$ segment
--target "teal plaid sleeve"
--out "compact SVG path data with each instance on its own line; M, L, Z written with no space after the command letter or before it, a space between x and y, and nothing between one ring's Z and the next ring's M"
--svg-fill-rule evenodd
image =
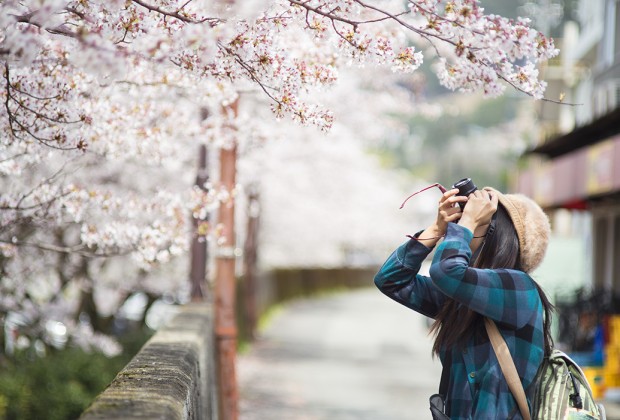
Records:
M431 251L430 249L417 240L412 239L401 246L389 257L375 277L374 281L379 290L392 299L428 317L434 318L446 299L445 295L437 289L430 278L418 274L421 264Z

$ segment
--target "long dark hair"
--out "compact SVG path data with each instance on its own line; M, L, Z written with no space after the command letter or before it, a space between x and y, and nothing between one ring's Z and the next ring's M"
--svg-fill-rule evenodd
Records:
M464 305L460 305L456 300L448 298L431 327L430 333L436 335L433 347L433 354L438 356L441 347L449 348L455 346L462 348L475 333L477 340L488 340L485 329L482 315L470 309ZM516 230L508 213L502 205L498 204L495 226L495 232L482 244L482 248L478 257L474 264L475 268L498 269L511 269L523 271L520 261L519 242ZM550 330L552 313L555 309L538 283L534 281L535 286L540 296L544 312L543 326L544 334L545 355L550 355L554 343Z

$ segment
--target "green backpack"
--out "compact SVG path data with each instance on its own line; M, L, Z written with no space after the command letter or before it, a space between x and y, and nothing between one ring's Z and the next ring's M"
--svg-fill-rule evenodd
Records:
M594 402L592 391L582 370L571 358L561 351L553 350L551 356L544 359L532 383L528 389L524 390L512 358L505 341L492 319L485 318L485 325L493 348L509 388L517 403L508 419L512 419L518 410L522 413L524 419L541 420L606 420L605 411L603 406ZM534 395L531 401L531 414L527 403L526 394L531 394L531 387L535 387Z
M561 351L554 350L549 358L545 358L536 375L536 390L531 401L532 407L532 419L541 420L587 419L606 420L605 411L603 406L594 402L591 389L582 370L571 358Z

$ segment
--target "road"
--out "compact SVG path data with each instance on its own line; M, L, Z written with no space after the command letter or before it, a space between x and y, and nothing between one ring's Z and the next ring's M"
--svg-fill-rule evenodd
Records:
M424 317L390 300L373 288L327 296L319 299L297 301L289 304L272 319L249 351L238 358L238 377L240 392L240 420L406 420L431 419L427 398L437 391L441 370L440 362L431 358L432 341L428 336Z

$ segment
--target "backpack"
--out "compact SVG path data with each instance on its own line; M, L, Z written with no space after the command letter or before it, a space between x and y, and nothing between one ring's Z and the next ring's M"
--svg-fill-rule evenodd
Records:
M565 418L567 410L581 409L589 413L594 417L575 417L578 418L604 420L606 419L604 407L594 402L591 389L581 368L566 354L555 349L549 358L544 359L536 375L536 390L531 401L532 409L532 419L541 420L560 420Z
M532 411L531 420L606 420L605 411L603 406L594 402L591 388L582 370L571 358L561 351L554 350L548 358L544 358L532 384L535 388L534 396L531 400ZM504 376L521 412L524 419L530 418L525 392L522 385L512 358L508 350L506 343L492 320L485 318L485 325L493 348L497 357Z

